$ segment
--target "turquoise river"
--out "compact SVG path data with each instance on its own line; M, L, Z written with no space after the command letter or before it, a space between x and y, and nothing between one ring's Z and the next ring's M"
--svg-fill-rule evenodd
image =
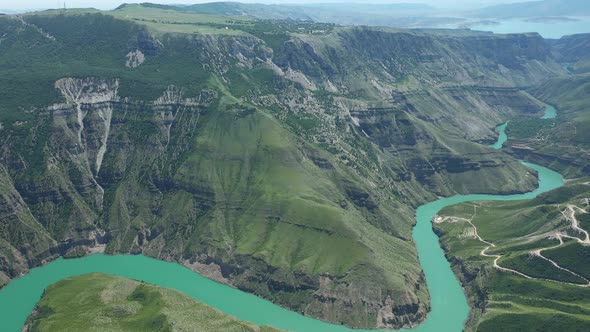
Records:
M0 330L8 332L20 332L27 318L42 295L46 287L64 278L94 272L100 272L139 280L180 291L237 318L261 325L269 325L286 330L308 332L318 331L333 332L354 330L338 325L334 325L304 316L247 293L209 280L176 263L165 262L143 256L122 255L112 256L97 254L75 259L59 259L44 266L32 269L29 273L11 282L0 291ZM438 211L447 206L468 201L491 200L503 201L531 199L540 194L564 185L562 175L541 166L525 163L530 168L538 173L540 188L530 193L511 195L466 195L443 198L419 207L416 214L417 223L413 231L414 238L431 297L431 310L425 322L411 331L461 332L469 311L469 307L461 285L451 269L439 244L439 239L432 230L431 221ZM499 149L505 140L506 123L497 128L502 142L494 147Z

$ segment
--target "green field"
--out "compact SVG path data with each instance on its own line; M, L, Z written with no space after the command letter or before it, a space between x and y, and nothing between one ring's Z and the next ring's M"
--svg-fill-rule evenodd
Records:
M559 262L561 266L570 270L586 278L590 278L590 264L585 264L590 261L590 249L588 246L584 246L574 241L570 241L567 245L556 249L546 251L544 254L546 257Z
M252 331L269 332L278 330L268 327L260 327L250 323L244 322L224 314L179 292L123 278L98 274L89 274L82 276L65 279L48 288L27 323L30 331L134 331Z
M516 270L534 278L553 280L561 282L571 283L583 285L588 283L587 281L568 272L561 270L542 258L530 255L527 253L524 254L508 256L504 259L499 260L498 264L504 267ZM557 261L561 263L561 259Z

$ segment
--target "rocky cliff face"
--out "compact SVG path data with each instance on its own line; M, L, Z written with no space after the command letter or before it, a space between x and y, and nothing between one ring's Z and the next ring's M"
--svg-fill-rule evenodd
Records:
M568 69L577 73L584 73L590 71L590 34L578 34L574 35L566 36L558 40L552 41L553 51L558 61L566 64Z
M496 136L493 129L505 119L518 115L539 114L542 110L539 102L518 91L514 86L533 83L564 72L552 57L550 45L537 34L494 36L481 35L463 36L442 36L424 33L395 33L352 27L327 36L296 36L275 51L272 60L288 78L309 90L325 89L331 93L321 97L330 101L329 107L310 93L303 93L299 103L302 107L295 112L300 117L320 117L332 126L322 128L312 139L318 142L331 142L342 140L338 123L347 122L359 135L377 144L387 154L398 179L414 179L427 186L428 190L446 195L451 194L445 186L449 183L461 183L451 190L461 192L488 192L490 183L470 183L471 172L482 170L510 182L516 183L519 191L531 186L515 172L508 176L497 168L512 162L503 157L484 156L477 145L453 148L453 140L466 140L480 142L492 142ZM280 100L294 111L294 102ZM342 154L355 158L353 154L343 148ZM505 187L502 191L513 192L514 188ZM365 102L377 98L380 102ZM402 164L396 163L401 159L406 160ZM378 181L388 183L387 178ZM430 151L425 156L421 151Z
M428 295L411 236L415 206L436 196L470 192L505 193L533 189L535 180L522 177L524 168L510 157L475 142L490 142L495 136L493 128L510 116L540 112L539 104L513 86L535 82L542 76L561 74L542 39L532 35L493 37L445 37L432 33L391 32L361 28L345 28L323 35L292 35L281 43L268 43L252 36L181 35L155 34L143 28L99 15L50 17L35 16L0 22L4 37L0 49L11 69L22 63L41 75L33 79L21 74L18 95L27 95L14 105L1 97L0 158L0 269L3 282L53 258L93 252L138 253L177 262L218 281L228 283L314 317L362 328L401 328L423 320L428 310ZM44 105L27 101L36 96Z
M406 159L407 166L404 171L399 171L398 175L403 179L415 179L426 186L429 191L444 195L452 194L446 186L439 183L441 176L452 178L456 186L450 185L453 191L464 193L471 192L486 192L491 187L486 183L469 181L473 171L489 172L491 178L504 178L507 174L499 169L513 162L503 154L487 151L474 143L465 143L460 147L453 147L455 140L479 141L485 143L496 140L496 134L491 130L494 124L517 114L536 114L541 110L537 102L515 89L478 87L464 87L424 90L420 92L396 93L392 96L391 106L386 108L352 110L351 115L361 132L370 140L379 146L392 159ZM517 172L508 176L505 180L516 183L524 190L529 183L519 183ZM505 188L506 192L513 192L514 188ZM488 114L490 118L481 118L483 113Z
M590 139L587 129L590 125L589 121L586 115L590 101L588 91L590 84L590 78L586 75L577 75L568 77L552 79L530 89L529 92L534 96L556 107L558 116L554 119L535 120L525 119L515 119L508 127L508 133L510 137L508 144L509 152L516 156L551 168L558 171L568 178L578 178L586 175L590 169L590 161L588 152Z
M169 146L171 137L171 128L177 118L185 120L194 126L202 108L209 103L216 94L204 90L199 101L195 99L182 99L182 89L170 87L161 98L148 105L118 98L118 81L92 78L81 79L65 78L56 82L55 86L62 94L65 102L53 105L39 111L39 122L33 134L38 137L35 143L42 145L41 155L34 160L24 159L17 145L22 142L8 138L4 147L3 163L11 167L10 171L4 170L4 206L10 220L21 221L15 227L24 227L28 224L30 236L42 237L38 239L30 238L26 246L41 247L37 249L16 248L18 256L24 256L25 264L12 266L7 272L10 277L14 277L31 265L35 265L48 258L64 255L80 246L89 252L103 251L105 243L112 239L112 235L104 230L100 220L108 205L108 186L123 178L131 165L127 162L134 150L133 133L141 130L142 120L150 124L158 139L147 143L143 152L157 156ZM20 242L12 238L20 231L8 228L4 234L9 244ZM186 150L186 146L177 143L172 150ZM103 168L106 152L109 151L107 167ZM130 125L140 125L132 130L123 127ZM16 187L11 178L19 179ZM27 172L33 168L36 173Z
M336 91L346 92L374 88L392 88L405 90L415 86L430 86L465 84L492 86L510 86L537 82L547 77L558 74L563 71L552 58L550 46L539 34L491 36L484 35L464 36L443 36L425 33L389 32L365 28L349 28L327 36L299 36L290 40L276 54L274 62L282 68L301 72L318 86L334 86ZM351 77L363 77L362 82L353 82Z

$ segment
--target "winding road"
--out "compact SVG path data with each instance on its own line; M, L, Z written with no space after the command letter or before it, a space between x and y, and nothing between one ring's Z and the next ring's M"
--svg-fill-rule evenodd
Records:
M533 277L519 271L501 266L498 262L503 256L502 255L488 254L488 250L497 246L494 243L484 240L479 234L478 230L473 221L477 215L477 205L473 204L474 212L470 219L450 216L438 216L434 219L436 223L465 221L473 228L474 232L472 236L488 246L481 250L480 255L487 258L494 258L493 263L493 267L499 270L515 274L528 279L533 279L553 282L562 284L566 284L584 287L590 287L590 280L568 269L561 266L556 262L542 255L542 251L556 249L564 245L563 239L567 238L575 240L582 245L590 246L590 235L587 231L580 227L580 224L576 216L576 210L582 213L588 213L588 211L572 204L567 204L566 209L560 211L564 218L570 222L570 228L576 232L583 234L582 238L565 234L561 232L556 232L548 238L559 240L559 245L542 248L531 251L530 255L538 257L547 261L557 268L573 275L581 279L586 281L586 284L578 284L549 279Z

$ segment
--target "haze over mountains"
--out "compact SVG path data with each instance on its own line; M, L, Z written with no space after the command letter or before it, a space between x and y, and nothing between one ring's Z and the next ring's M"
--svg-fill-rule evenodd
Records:
M330 1L297 1L276 3L272 1L215 2L191 4L181 4L177 2L163 5L181 8L187 11L198 13L233 15L244 15L268 19L283 19L306 20L347 25L351 24L360 25L407 27L431 27L459 23L467 18L487 18L538 17L568 15L581 16L590 15L590 2L579 0L546 0L515 2L506 1L472 2L444 2L414 1L402 2L386 1L358 2ZM71 7L92 7L102 9L118 7L119 2L103 2L87 1L77 2L65 2ZM7 9L0 12L13 13L32 10L26 8L43 8L48 3L32 1L27 7L26 2L10 6L6 4ZM59 2L59 8L65 3Z
M590 15L590 1L582 0L541 0L539 1L530 1L519 3L504 4L487 7L477 11L477 15L481 17L500 18L523 17L542 17L546 16L550 17L571 15L576 16L581 16Z
M489 5L518 2L520 0L484 0L480 1L464 0L442 0L438 1L432 0L373 0L371 1L325 0L243 0L242 3L275 5L278 4L288 4L286 5L301 4L353 3L374 4L390 4L394 3L423 4L434 6L440 8L461 8L465 9L480 8ZM32 0L24 0L16 2L12 2L4 0L0 7L15 10L29 9L36 8L44 8L63 7L64 0L54 1ZM91 7L105 10L112 9L120 5L122 1L116 0L70 0L65 3L71 8L87 8ZM209 0L189 0L185 1L165 0L157 2L161 4L174 5L184 4L188 5L216 2ZM134 1L131 3L138 3L142 1Z
M277 19L304 20L345 25L387 26L405 28L465 27L482 23L489 24L500 24L493 19L499 20L514 17L520 17L547 20L546 16L550 15L555 20L565 20L565 18L555 18L556 15L589 15L588 4L577 0L543 0L530 3L513 3L475 9L453 7L442 4L407 3L345 3L325 2L298 4L267 4L228 2L218 2L188 5L151 5L156 7L173 9L188 12L219 15L249 16L261 19ZM532 10L523 10L530 7Z

